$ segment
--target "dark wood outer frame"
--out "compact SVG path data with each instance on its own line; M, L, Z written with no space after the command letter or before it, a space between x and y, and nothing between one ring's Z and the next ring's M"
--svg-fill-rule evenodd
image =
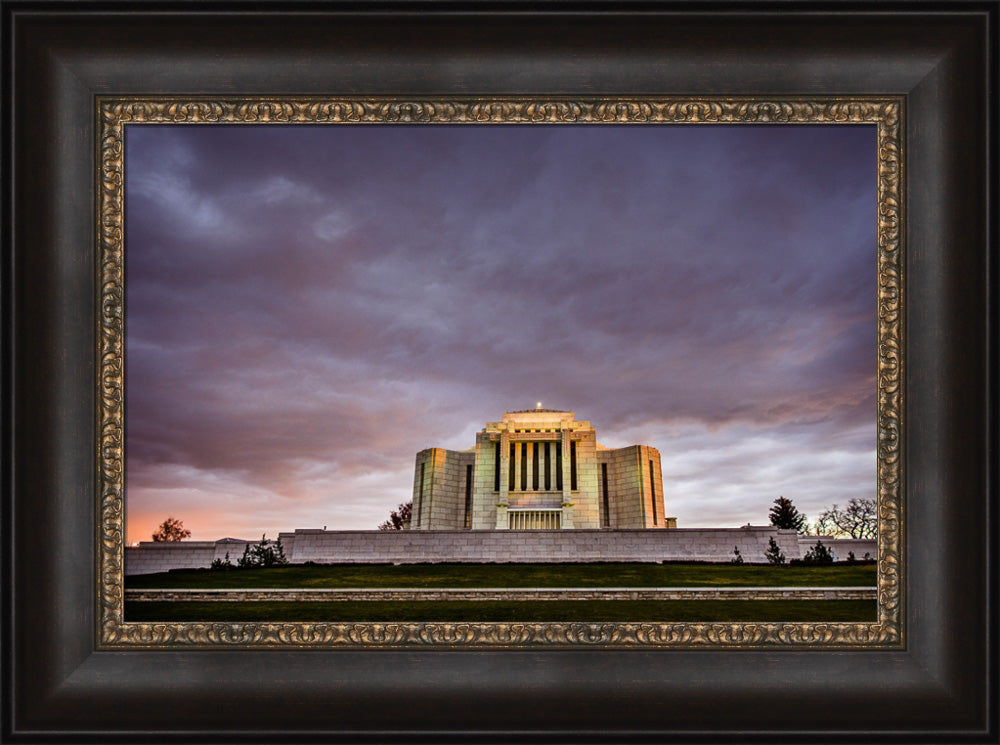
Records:
M554 5L537 12L503 6L350 6L221 5L195 13L193 7L4 3L6 193L11 219L4 252L5 537L4 738L8 740L148 740L151 736L196 741L353 740L432 732L434 741L486 731L498 739L641 740L801 739L804 733L848 740L994 740L996 729L995 590L990 581L996 555L995 474L989 459L996 437L996 410L989 386L996 364L989 314L996 274L987 239L996 217L988 210L996 34L996 4L912 4L890 12L817 5L784 5L780 15L755 6ZM249 94L435 95L466 94L574 96L594 94L905 95L907 116L906 413L906 649L902 651L272 651L95 651L95 413L94 98L102 94L220 95Z
M245 97L223 98L100 96L96 98L99 186L97 216L99 310L97 394L98 398L98 580L100 649L205 645L271 647L384 648L420 647L509 648L572 646L596 648L785 647L901 648L905 645L901 519L902 291L900 265L904 250L902 223L902 136L905 102L902 96L785 98L691 97L471 97L453 96L427 100L420 97ZM182 123L188 126L303 124L327 126L478 124L552 126L685 126L728 124L759 127L776 124L876 126L877 262L878 534L877 619L868 622L770 623L665 623L639 619L624 623L583 623L574 621L523 623L396 622L234 623L129 622L123 619L123 536L124 531L123 416L124 383L123 314L125 246L124 143L129 125Z

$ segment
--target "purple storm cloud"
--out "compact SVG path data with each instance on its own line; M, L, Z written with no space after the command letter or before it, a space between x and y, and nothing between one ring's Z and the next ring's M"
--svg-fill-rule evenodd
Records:
M661 450L666 510L684 527L765 524L771 501L784 494L812 519L831 503L874 494L876 486L876 135L872 126L273 126L130 125L126 131L126 446L127 541L144 540L168 514L183 520L195 539L246 538L302 527L372 529L411 494L414 454L425 447L469 448L483 423L539 402L592 421L605 445L649 444Z

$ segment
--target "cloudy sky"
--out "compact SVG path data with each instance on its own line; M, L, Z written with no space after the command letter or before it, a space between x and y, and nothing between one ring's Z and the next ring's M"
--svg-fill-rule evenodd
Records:
M683 527L765 524L772 500L784 494L812 519L829 504L876 493L876 344L875 129L869 126L304 126L130 125L126 132L126 540L145 540L167 515L182 519L194 539L251 538L297 528L372 529L411 494L414 454L425 447L471 448L475 432L506 411L543 406L571 410L597 427L599 441L611 447L649 443L661 452L666 510Z

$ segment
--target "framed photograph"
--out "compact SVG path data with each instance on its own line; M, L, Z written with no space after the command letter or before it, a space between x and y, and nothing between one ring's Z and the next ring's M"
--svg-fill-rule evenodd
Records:
M9 469L8 735L27 738L44 733L265 740L502 736L507 739L792 736L808 733L867 740L939 732L981 739L996 733L989 615L996 524L988 519L996 413L987 390L996 362L988 315L991 160L987 156L995 7L964 12L852 13L805 4L777 15L752 9L557 7L540 13L477 5L406 12L379 6L324 6L300 12L82 12L39 4L3 8L14 61L8 71L11 225L8 235ZM436 328L445 306L413 302L411 318L378 292L387 282L433 284L422 262L456 270L419 220L456 223L437 242L470 235L468 256L487 263L492 228L482 201L507 199L534 160L560 160L561 132L605 139L568 153L559 169L536 168L533 203L562 213L568 244L603 229L564 197L589 174L623 215L622 238L639 244L660 230L638 213L657 211L657 195L681 195L657 184L655 132L684 131L690 173L717 173L720 183L705 207L706 240L726 241L725 185L740 177L774 232L819 236L860 175L824 136L868 132L871 309L852 341L871 339L870 401L870 427L878 522L875 607L865 620L378 620L130 619L126 606L127 482L152 492L192 484L178 475L227 446L218 422L220 383L191 386L223 369L217 359L244 354L244 402L273 396L275 405L234 414L246 432L282 410L302 426L288 388L261 387L260 379L299 370L311 398L308 359L334 377L371 359L288 355L311 334L332 334L336 346L373 347L364 323L379 306L401 340ZM585 448L589 424L538 404L474 437L492 459L468 460L464 527L561 528L629 527L603 485L591 506L576 479L598 479L600 459ZM829 296L858 296L826 246L808 255L817 268L807 283L788 253L775 255L788 303L771 311L805 319L783 353L816 356L811 375L828 386L800 391L823 422L844 368L853 374L852 349L832 350L812 309ZM282 449L275 426L250 449L204 467L228 489L249 510L257 464ZM388 255L365 283L343 252L363 249L371 241L415 241L424 253ZM418 456L411 544L424 528L461 528L459 516L431 511ZM416 346L383 338L387 353L406 358L351 398L387 397L387 382L418 368ZM539 250L512 257L586 261L599 274L627 271L595 260L600 253L539 239ZM653 498L641 515L669 534L659 462L643 451ZM304 157L302 137L351 136L338 161ZM706 304L701 339L737 334L741 322L727 306L713 318ZM342 266L321 266L301 249L302 224L310 240L337 244ZM158 246L158 235L192 250L128 261L131 246ZM509 243L530 241L535 224L511 208ZM513 427L558 413L563 435ZM326 529L282 536L303 556ZM752 392L732 382L730 409L753 410ZM420 199L434 178L454 191L443 204ZM324 169L323 179L290 179L278 166ZM785 195L820 181L807 210ZM761 179L733 176L727 162L740 156ZM310 290L309 277L343 285L339 295ZM234 337L274 341L234 351L221 340ZM247 332L262 321L288 324L280 335ZM843 231L843 222L824 231L833 242L866 239ZM296 188L295 209L261 223ZM367 205L382 218L348 216L343 204ZM496 324L525 321L491 305ZM312 328L308 319L326 313L341 323ZM388 214L410 209L395 235ZM358 313L358 288L376 303ZM735 144L692 137L743 135ZM457 297L470 287L441 278ZM395 174L365 181L365 168ZM767 203L787 206L786 224ZM483 330L481 317L455 329ZM587 163L582 151L611 154ZM606 177L616 162L630 174ZM130 389L132 365L144 384ZM337 385L316 394L330 402Z
M100 99L102 450L102 581L104 643L466 647L902 646L900 478L902 99L649 99L634 99ZM277 508L284 520L330 520L338 529L279 530L270 572L176 574L129 587L165 569L243 569L271 543L156 541L127 547L124 615L121 548L113 537L153 531L161 513L199 515L221 535L259 534ZM472 450L426 449L428 438L471 428L469 418L492 399L498 409L529 385L673 448L599 444L591 422L540 403L485 426ZM823 500L859 488L869 515L849 540L809 537L793 503L789 524L754 528L772 504L756 494L797 488L814 516ZM628 562L687 558L724 564L738 588L698 590L697 580L611 579L635 576ZM731 564L783 564L824 548L865 566L765 571ZM343 569L277 570L277 564L360 564L372 570L371 587L332 584ZM436 563L443 579L409 579L455 599L439 608L391 565ZM380 517L412 495L413 514L406 531L374 531ZM720 456L682 480L706 446L734 464L706 489L704 472L722 470ZM749 473L735 451L749 447L768 462L764 476ZM268 615L240 603L241 594L282 604ZM700 583L728 583L715 570L702 566ZM712 490L729 491L729 524L713 514L727 507ZM384 604L404 596L420 606L394 609ZM558 559L547 574L531 557ZM679 530L665 509L684 511ZM467 579L484 573L479 594Z

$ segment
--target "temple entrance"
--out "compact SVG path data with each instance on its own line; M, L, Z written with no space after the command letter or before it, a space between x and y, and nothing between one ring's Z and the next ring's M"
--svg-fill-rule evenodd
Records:
M532 509L508 509L509 530L557 530L561 528L561 510L557 509L546 510Z

